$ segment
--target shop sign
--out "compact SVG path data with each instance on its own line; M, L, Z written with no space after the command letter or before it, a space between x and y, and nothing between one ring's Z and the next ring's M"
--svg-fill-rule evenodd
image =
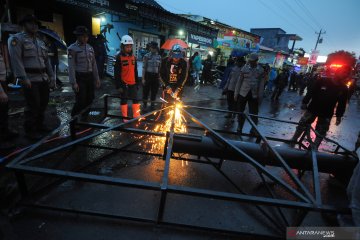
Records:
M239 31L235 31L225 30L227 31L219 32L219 35L217 39L217 46L221 48L225 48L242 50L247 51L258 51L260 47L260 36L257 36L251 35L245 32Z
M319 51L315 50L314 49L311 53L309 60L309 64L313 64L312 65L317 63L317 58L319 55Z
M213 40L212 38L197 34L190 32L189 31L188 38L188 42L191 43L197 44L208 47L213 47Z
M297 60L297 64L302 65L307 65L309 61L309 58L307 57L299 57Z

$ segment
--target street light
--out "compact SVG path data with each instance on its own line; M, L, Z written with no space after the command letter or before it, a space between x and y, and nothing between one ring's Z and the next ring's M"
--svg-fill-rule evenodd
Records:
M105 22L106 20L107 19L103 16L100 18L101 22Z
M179 30L178 32L179 36L183 36L184 35L184 31L183 30Z

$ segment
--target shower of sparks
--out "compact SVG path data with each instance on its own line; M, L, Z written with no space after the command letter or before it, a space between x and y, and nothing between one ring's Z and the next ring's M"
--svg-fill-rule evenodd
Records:
M182 110L182 104L180 103L176 103L175 108L176 109L172 108L169 110L164 114L165 118L165 119L156 125L153 129L154 132L158 132L165 133L169 132L171 129L172 122L174 116L174 132L177 133L187 133L186 122L186 120L182 113L181 108ZM166 137L154 136L152 136L147 139L145 143L148 147L150 153L158 153L163 151L165 145ZM145 130L146 130L150 129L147 126ZM175 115L174 113L175 110Z

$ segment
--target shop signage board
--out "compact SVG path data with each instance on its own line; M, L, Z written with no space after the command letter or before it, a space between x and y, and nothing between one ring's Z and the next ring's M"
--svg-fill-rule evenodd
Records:
M309 64L313 65L317 63L317 59L319 55L319 51L315 50L314 49L311 53L309 60Z
M297 64L302 65L307 65L309 62L309 58L307 57L299 57L297 61Z
M228 50L233 49L235 49L247 51L253 51L255 52L259 50L260 46L260 36L252 35L244 31L233 31L228 30L226 31L220 32L215 45L220 48Z
M197 44L203 46L209 47L213 47L213 39L209 37L202 35L191 32L189 32L188 35L188 42L191 43Z

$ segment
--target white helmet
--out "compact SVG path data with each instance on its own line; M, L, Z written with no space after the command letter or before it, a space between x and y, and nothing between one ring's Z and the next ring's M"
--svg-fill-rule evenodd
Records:
M132 46L134 43L132 37L131 37L128 35L124 35L121 39L121 44L127 45L131 44Z

